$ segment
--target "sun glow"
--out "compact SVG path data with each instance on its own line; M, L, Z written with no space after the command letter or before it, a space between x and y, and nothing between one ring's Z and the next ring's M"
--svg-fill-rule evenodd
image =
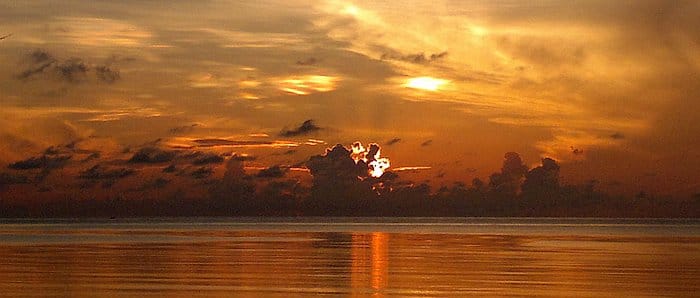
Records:
M436 91L442 86L448 83L448 80L440 79L429 77L418 77L414 78L408 79L404 86L410 88L423 90L430 91Z
M365 148L359 141L352 144L351 149L350 157L354 160L356 164L361 161L367 164L368 168L368 172L370 176L377 178L382 176L386 169L390 168L390 162L388 158L384 158L380 157L381 153L378 145L373 143L369 148Z

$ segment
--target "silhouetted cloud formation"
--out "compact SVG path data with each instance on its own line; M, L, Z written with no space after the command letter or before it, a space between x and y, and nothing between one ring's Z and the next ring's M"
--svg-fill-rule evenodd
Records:
M559 189L559 172L560 168L556 161L550 158L544 158L542 161L542 165L532 169L525 175L525 179L522 185L522 189L523 193L534 194L538 194L555 191Z
M95 68L95 72L98 79L103 82L109 83L113 83L120 79L120 74L119 70L114 69L105 65L100 65L102 66L96 66Z
M436 53L426 56L425 53L419 53L406 55L402 55L397 53L385 53L379 58L382 60L397 60L402 61L419 64L433 62L442 59L448 55L448 52L444 52Z
M279 134L282 136L286 137L290 137L309 134L322 129L322 128L316 125L315 124L313 120L309 119L309 120L304 121L300 126L295 129L289 130L284 130Z
M163 168L162 172L167 173L173 173L177 171L178 170L175 164L170 164L170 165L164 168Z
M18 161L10 164L8 167L11 169L19 170L40 169L53 169L62 167L73 157L69 155L51 156L47 155L43 155L39 157L31 157L25 160Z
M514 152L505 153L503 165L500 172L494 173L490 176L489 186L496 192L510 195L514 195L519 190L520 182L529 169L524 165L522 160L518 153Z
M324 184L350 183L358 180L358 177L367 177L367 164L360 160L357 164L351 157L351 151L340 144L336 144L332 149L327 149L325 154L322 155L312 156L306 164L314 178L314 180Z
M29 178L25 176L21 175L18 175L10 173L9 173L4 172L0 173L0 188L5 185L18 184L22 184L29 183Z
M200 125L196 123L195 124L187 125L176 127L169 129L169 133L174 134L183 134L191 132L197 127Z
M233 154L233 156L231 158L241 161L252 161L257 159L257 157L252 155L244 154Z
M0 39L1 40L3 40L12 36L14 34L6 34L8 35L1 36Z
M143 191L151 189L161 189L166 187L172 181L162 177L159 177L155 179L154 180L145 182L144 184L137 189L135 190L139 191Z
M48 68L53 65L57 61L48 52L41 50L35 50L27 56L27 60L29 65L28 68L23 71L17 75L17 78L23 80L28 79L34 76L42 73Z
M100 152L94 152L90 154L82 160L80 161L83 162L88 162L97 159L99 159L101 156Z
M287 169L282 168L278 165L274 165L274 166L269 167L258 172L257 177L262 178L278 178L283 177Z
M215 153L211 152L203 152L197 151L187 155L186 158L192 159L192 164L196 165L213 164L221 163L225 160L223 157Z
M111 169L100 165L96 165L86 170L81 172L80 172L78 177L82 179L96 180L107 179L118 179L126 177L134 174L136 170L125 168L121 168Z
M192 172L191 175L193 178L198 179L202 179L210 177L213 173L214 172L212 168L208 167L200 167Z
M52 78L56 80L71 83L77 83L86 81L90 72L94 72L95 79L102 82L109 83L113 83L120 79L120 75L119 70L107 65L97 65L93 66L79 58L71 58L62 61L56 58L45 50L37 49L27 55L25 59L27 67L16 76L19 80L27 80L40 77L47 78Z
M169 162L173 160L176 156L176 152L172 151L163 150L159 148L155 147L144 147L134 154L129 160L129 162L134 163L160 163Z
M73 83L81 81L85 79L89 68L87 64L78 58L71 58L61 63L57 63L54 67L54 69L61 79L69 82Z
M433 141L431 140L428 140L424 141L422 144L421 142L421 146L427 146L431 145Z
M400 142L403 139L399 138L394 138L385 143L385 145L390 146Z

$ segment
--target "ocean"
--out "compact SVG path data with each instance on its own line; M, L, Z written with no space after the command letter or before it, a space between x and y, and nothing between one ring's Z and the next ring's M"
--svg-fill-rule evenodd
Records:
M410 297L507 296L569 297L696 297L700 291L700 219L613 219L503 218L151 218L110 220L102 219L0 219L0 296L81 296L172 297L229 296L252 297L339 296Z

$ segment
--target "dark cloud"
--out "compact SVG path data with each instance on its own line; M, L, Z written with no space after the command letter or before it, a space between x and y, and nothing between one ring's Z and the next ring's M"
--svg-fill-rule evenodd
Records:
M288 170L282 168L278 165L274 165L274 166L269 167L258 172L257 177L264 178L278 178L283 177L285 173Z
M200 167L191 173L191 176L196 179L204 179L210 177L213 173L213 169L209 167Z
M135 173L135 170L126 168L121 168L111 169L100 165L96 165L86 170L81 172L80 172L78 177L82 179L93 180L111 180L120 179L131 175Z
M570 147L572 154L577 155L581 155L585 152L582 149L576 148L572 146L570 146Z
M175 164L172 164L166 167L162 170L165 173L172 173L177 171L177 168Z
M45 50L37 49L27 55L25 59L25 69L19 73L16 77L21 80L27 80L35 78L51 78L59 81L71 83L78 83L87 81L90 73L94 73L95 79L102 82L111 83L115 82L120 79L120 74L118 70L111 66L105 65L98 65L94 66L80 58L72 58L62 61L56 58Z
M427 146L431 145L433 141L431 140L428 140L424 141L422 144L421 142L421 146Z
M28 177L21 175L17 175L9 173L2 172L1 174L0 172L0 188L4 185L19 184L24 184L29 183L29 181Z
M307 66L316 64L318 61L317 59L313 57L309 57L309 58L303 60L299 60L295 63L298 65Z
M385 143L385 145L390 146L395 144L401 141L403 139L398 138L394 138Z
M286 130L286 129L281 132L280 135L286 137L292 137L296 136L309 134L322 129L322 128L316 125L315 125L313 120L309 119L309 120L304 121L300 126L295 129L290 130Z
M19 170L40 169L51 169L60 168L66 165L66 163L73 157L69 155L51 156L47 155L43 155L39 157L32 157L25 160L19 161L12 163L8 166L11 169Z
M500 172L494 173L490 176L490 180L489 185L493 191L503 194L512 195L516 194L519 188L522 179L528 171L528 167L524 165L522 160L519 154L515 152L507 152L504 156L503 165Z
M60 63L56 64L54 67L55 72L59 75L59 78L65 81L73 83L84 81L87 77L87 73L89 69L89 66L79 58L72 58Z
M98 152L94 152L90 154L87 157L81 161L83 162L87 162L91 161L95 159L99 159L101 156L102 155Z
M42 74L50 67L56 63L56 59L52 55L47 52L43 50L37 49L27 55L26 59L28 62L27 68L17 75L17 79L24 80L29 79L36 75Z
M0 39L1 40L3 40L12 36L14 34L6 34L8 35L1 36Z
M232 154L234 155L230 158L240 161L252 161L257 159L257 157L252 155L250 155L244 154L246 155L238 154Z
M176 152L172 151L163 150L155 147L146 147L142 148L137 152L130 158L129 162L134 163L160 163L169 162L173 160L176 156Z
M195 165L216 164L221 163L225 160L224 159L223 157L215 153L209 152L204 152L196 151L186 156L186 158L188 158L193 159L191 163Z
M525 175L525 179L522 185L522 192L528 194L540 194L555 191L559 189L559 172L560 168L556 161L550 158L544 158L542 161L542 165L534 168Z
M420 53L414 54L404 55L397 53L385 53L379 58L382 60L397 60L402 61L419 64L430 63L442 59L448 55L448 52L444 52L436 53L426 56L425 53Z
M197 127L200 125L196 123L194 124L176 127L169 129L169 133L174 134L183 134L191 132Z
M624 136L623 134L619 132L616 132L608 136L612 139L618 140L623 139L625 138L625 134Z
M366 163L361 160L357 163L351 158L351 151L340 144L336 144L332 149L327 149L325 154L322 155L312 156L306 164L314 178L315 183L326 184L330 185L339 183L344 184L351 183L358 180L358 177L367 177L367 171L368 167Z
M120 74L119 70L113 69L110 67L103 65L99 66L95 66L95 72L97 79L103 82L108 83L113 83L120 79Z
M60 147L54 146L49 146L44 152L45 155L56 155L61 153L62 151Z
M161 177L159 177L155 179L147 182L137 189L135 190L139 191L143 191L151 189L158 189L163 188L169 184L172 181Z

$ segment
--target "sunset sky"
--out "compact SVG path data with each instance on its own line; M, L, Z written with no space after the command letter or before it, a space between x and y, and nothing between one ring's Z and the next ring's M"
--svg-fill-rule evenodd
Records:
M380 144L382 156L390 158L391 168L420 167L399 175L437 186L482 179L499 170L505 152L516 151L531 168L547 156L559 162L564 183L581 183L595 178L606 191L624 193L645 192L686 196L700 191L700 1L513 1L507 0L449 1L0 1L0 172L16 173L6 165L43 154L51 146L70 149L71 161L44 183L60 183L59 173L78 173L95 165L120 166L140 147L151 145L170 150L187 150L251 156L246 166L262 168L278 164L303 168L303 162L338 143L348 146L355 141Z

